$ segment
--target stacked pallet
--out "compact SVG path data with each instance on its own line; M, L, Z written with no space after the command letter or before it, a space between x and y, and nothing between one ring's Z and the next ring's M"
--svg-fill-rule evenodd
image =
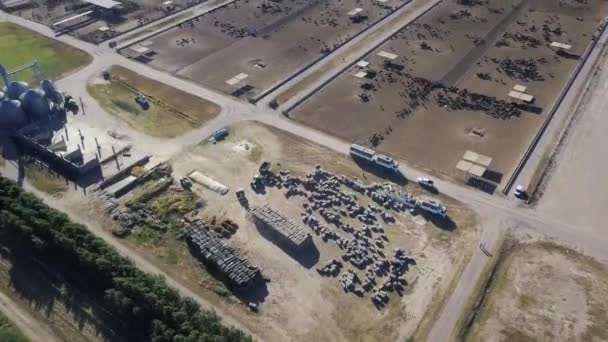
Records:
M268 231L277 241L283 247L296 251L302 250L312 243L312 237L305 231L303 227L279 213L267 204L261 207L254 208L251 212L259 227Z
M195 257L222 273L229 280L231 284L240 287L245 287L250 285L255 282L260 275L259 269L253 266L234 249L228 246L220 239L210 232L206 226L201 222L197 222L190 225L186 228L186 235L187 241Z

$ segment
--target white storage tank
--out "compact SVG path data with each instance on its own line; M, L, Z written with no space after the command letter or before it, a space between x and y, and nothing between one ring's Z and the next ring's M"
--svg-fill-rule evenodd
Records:
M39 89L30 89L21 95L21 101L23 109L27 116L31 121L36 121L45 120L50 114L50 108L49 103L43 91Z
M11 82L8 86L5 92L6 94L10 99L17 100L21 97L24 92L30 89L29 85L25 82L22 81L18 82Z

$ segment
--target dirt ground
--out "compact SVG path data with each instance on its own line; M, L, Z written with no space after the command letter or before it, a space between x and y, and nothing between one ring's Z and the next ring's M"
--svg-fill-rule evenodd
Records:
M573 1L518 0L502 1L479 1L469 6L460 4L453 0L444 2L398 33L363 59L369 63L367 77L358 78L353 75L361 69L355 66L337 78L288 115L299 121L351 141L376 146L380 150L406 160L410 163L450 176L458 176L455 166L467 149L492 157L491 180L498 183L507 178L552 106L557 96L579 61L575 56L583 53L608 9L605 2L591 0L585 4ZM517 84L527 86L526 93L535 96L535 103L526 107L513 105L508 93ZM570 56L560 55L548 45L553 41L571 44ZM399 55L395 60L389 60L377 55L381 50ZM479 93L484 100L472 100Z
M119 14L115 11L110 14L98 10L89 15L55 26L59 30L64 30L74 36L86 41L97 44L155 20L163 18L176 12L196 5L202 2L198 0L173 0L171 4L167 6L160 3L147 0L135 0L123 4L123 11ZM54 24L63 20L94 9L94 5L84 2L80 3L64 0L57 1L35 0L32 6L19 9L11 13L21 17L41 23L50 27ZM108 27L108 30L99 30L104 27Z
M361 298L340 289L339 278L323 277L315 270L334 258L340 259L341 252L334 242L325 242L306 227L313 237L318 254L304 260L293 258L259 233L246 210L240 206L234 195L235 189L244 188L251 207L261 205L267 202L297 222L301 222L302 199L295 198L287 200L280 190L268 188L266 194L255 194L248 185L262 160L272 161L274 170L287 169L294 175L303 175L319 164L329 171L370 182L385 182L366 172L349 159L310 142L253 122L244 122L230 127L227 139L216 144L204 141L170 160L173 170L172 177L177 180L196 169L229 187L231 192L223 196L195 184L192 189L204 204L196 216L205 219L232 219L240 228L227 242L236 248L270 280L251 290L231 292L202 268L190 254L178 230L160 234L149 231L128 236L123 242L160 267L170 275L236 319L261 338L271 341L307 341L312 340L353 341L401 341L409 337L424 338L427 326L439 312L442 303L470 258L479 238L479 229L476 215L460 203L441 195L436 195L448 208L452 226L447 227L418 215L398 214L396 223L383 225L390 242L384 247L388 256L395 247L405 248L417 262L405 275L407 284L401 297L393 291L386 307L378 310L372 303L369 293ZM60 201L78 207L81 212L111 228L114 222L101 211L101 203L106 203L103 193L91 193L87 202L76 196L64 196ZM435 196L410 183L402 189L415 195ZM252 313L242 304L251 301L260 303L260 313ZM124 202L137 195L139 188L118 200ZM172 190L158 198L170 196Z
M319 255L310 263L292 258L271 242L261 236L244 210L234 198L234 189L245 188L251 207L268 203L299 223L302 200L294 199L286 200L280 191L270 188L266 194L256 194L247 186L262 159L272 161L274 169L287 169L295 175L302 175L318 164L330 171L355 177L364 177L361 169L348 159L311 143L261 125L250 122L231 127L228 139L217 144L204 142L172 160L173 176L177 179L195 170L201 171L232 189L227 195L222 196L197 186L193 189L207 204L199 215L205 217L230 218L241 226L228 243L237 248L270 279L269 283L253 292L235 294L241 299L261 302L259 315L248 313L243 306L231 304L226 308L255 333L272 341L295 340L374 341L381 340L400 340L415 335L422 322L430 320L439 308L437 305L450 289L452 280L461 272L470 256L477 240L478 232L475 214L449 198L438 196L449 208L451 217L457 228L449 232L420 217L400 216L397 223L385 225L390 242L386 250L401 247L412 252L417 264L406 274L407 287L402 297L392 294L387 308L377 310L367 295L364 299L343 292L335 278L319 276L315 268L324 265L328 260L340 257L340 251L334 243L325 243L311 231ZM417 194L423 191L416 186L408 185L404 190ZM370 174L365 174L368 182L381 180ZM198 290L207 298L210 294L199 286ZM219 299L218 305L227 306L226 301ZM211 299L222 297L217 292Z
M175 137L202 125L217 116L221 110L219 106L212 102L181 91L118 66L114 66L109 69L111 77L110 81L106 81L99 75L90 81L88 88L91 95L108 111L126 122L134 128L152 136L163 137ZM135 102L135 97L140 93L145 95L149 100L151 108L145 109Z
M608 270L605 265L565 247L547 242L531 242L516 245L507 252L497 270L492 284L468 336L467 341L602 341L608 339L608 306L604 300L608 294Z
M239 0L230 5L206 14L150 39L143 44L154 52L138 59L154 67L171 72L227 93L248 96L257 94L284 79L340 45L375 22L391 13L408 1L404 0L373 1L367 4L354 0L323 0L308 2L297 0L270 2L259 0ZM358 7L363 8L361 21L355 21L346 13ZM241 73L249 74L248 78L234 85L228 85L226 81ZM128 55L133 51L125 49L122 53Z

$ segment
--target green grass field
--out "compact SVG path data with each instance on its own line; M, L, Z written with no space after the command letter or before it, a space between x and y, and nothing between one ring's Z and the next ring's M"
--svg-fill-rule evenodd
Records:
M49 173L49 171L31 163L27 163L25 166L25 174L27 181L37 189L50 195L59 197L66 191L68 190L68 185L65 179L58 175Z
M217 116L222 111L218 105L207 100L187 93L136 73L128 69L118 66L113 66L110 70L112 76L111 81L89 84L87 90L99 103L105 110L123 120L132 127L150 136L169 138L175 137L198 127ZM166 105L161 107L157 102L151 104L150 108L145 110L134 101L137 93L134 89ZM171 112L169 108L180 112L185 116L191 118L190 121Z
M28 341L10 321L4 315L0 314L0 342L26 342Z
M4 65L9 70L23 65L38 61L42 71L48 77L52 79L56 79L61 77L74 70L84 66L92 61L92 57L83 51L72 47L39 34L16 24L3 22L5 23L0 23L0 64ZM33 73L29 70L18 73L16 76L18 80L29 82L33 82Z

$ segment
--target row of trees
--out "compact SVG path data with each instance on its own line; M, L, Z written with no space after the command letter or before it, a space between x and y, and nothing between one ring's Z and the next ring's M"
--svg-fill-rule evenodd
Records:
M12 181L0 177L0 242L5 237L10 236L11 248L25 251L54 271L60 273L71 285L97 299L100 305L117 317L114 329L128 341L252 341L251 337L236 329L223 326L215 313L201 310L199 306L190 298L181 297L177 291L167 286L163 278L142 272L129 260L119 255L116 250L100 239L92 235L84 226L71 222L66 215L47 206L32 194L25 192Z

